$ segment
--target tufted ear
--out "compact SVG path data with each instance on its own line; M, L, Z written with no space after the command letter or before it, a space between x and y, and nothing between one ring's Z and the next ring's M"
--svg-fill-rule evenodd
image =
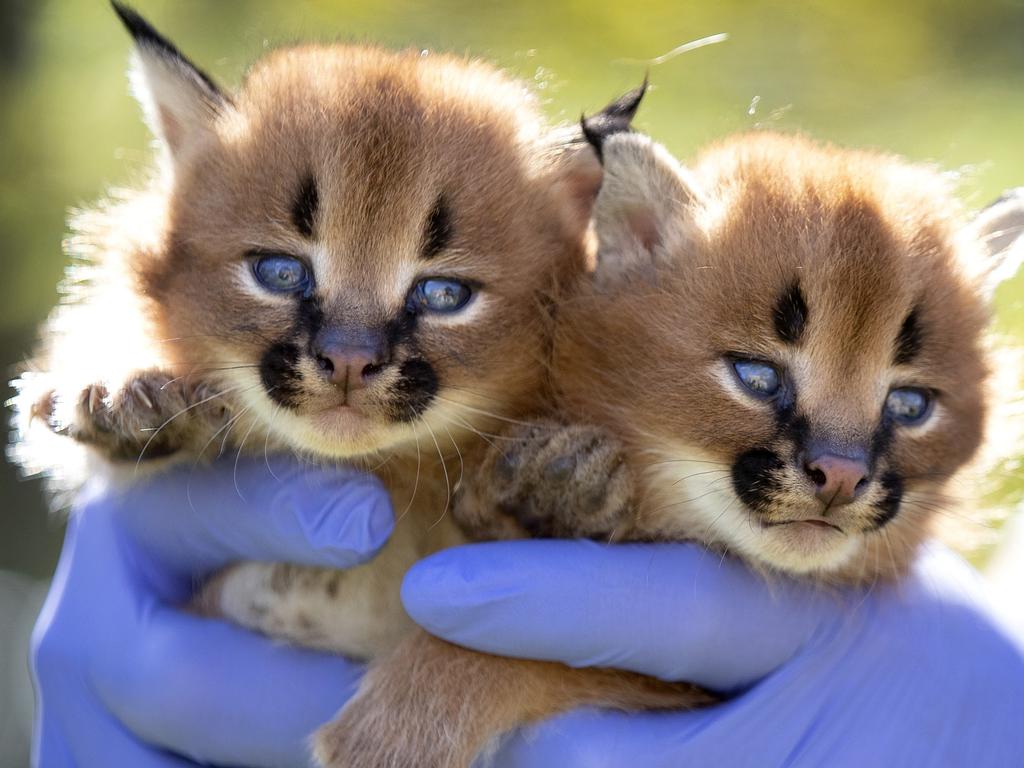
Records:
M209 77L184 56L173 44L158 32L141 16L131 8L112 0L112 7L131 35L135 44L130 71L130 80L133 93L143 109L148 125L166 149L172 161L178 159L190 148L212 134L213 124L219 114L231 105L230 100Z
M991 293L1002 282L1013 277L1024 261L1024 186L1006 192L997 200L978 213L969 225L971 235L981 240L990 262L984 268L986 289Z
M556 164L554 187L562 209L566 232L571 239L580 239L590 226L595 201L602 183L603 173L600 156L599 137L615 132L628 131L647 87L646 79L642 86L625 94L591 117L583 117L578 126L560 132L554 138L554 142L559 148L559 157Z
M595 276L599 284L610 284L628 275L648 275L658 263L673 258L694 235L693 210L702 197L694 178L664 147L642 134L614 131L588 135L601 154L604 176L594 211L595 229L598 241L598 261Z

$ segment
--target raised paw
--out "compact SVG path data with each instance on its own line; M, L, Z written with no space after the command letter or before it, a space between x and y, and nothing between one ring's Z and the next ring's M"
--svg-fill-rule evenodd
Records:
M157 369L135 373L112 393L104 383L91 384L68 398L56 391L47 392L32 408L32 417L43 420L52 431L93 447L111 460L132 461L150 460L169 456L194 443L201 433L208 433L226 418L227 412L223 406L213 403L205 386L196 386Z
M567 537L613 538L624 533L631 520L634 497L633 485L621 443L601 428L583 425L566 425L545 421L511 430L489 450L480 473L463 493L456 506L456 519L470 535L479 538L509 538L516 533L536 538Z

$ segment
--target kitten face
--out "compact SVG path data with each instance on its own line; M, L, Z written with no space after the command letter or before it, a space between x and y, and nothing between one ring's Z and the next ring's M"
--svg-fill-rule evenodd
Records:
M932 175L884 157L825 148L792 137L744 136L707 154L691 176L642 136L613 137L604 147L606 181L596 211L602 246L598 288L580 308L578 323L562 340L566 355L601 355L600 402L619 403L600 411L641 455L637 462L651 497L640 523L652 533L708 541L765 565L796 573L845 571L865 577L905 559L926 529L926 520L943 507L942 486L972 455L981 441L986 368L980 339L987 319L984 304L963 260L967 254L955 231L957 211ZM567 396L583 409L596 390L585 384L583 394ZM612 283L600 285L601 269L617 273ZM597 352L593 346L599 338L619 340Z
M543 342L539 303L561 274L577 269L576 237L554 192L556 171L545 163L541 121L523 88L483 65L445 57L338 46L277 51L253 68L237 96L220 95L215 109L188 114L179 109L182 94L155 96L158 127L171 151L172 176L164 253L156 254L142 277L147 295L156 298L160 334L182 340L171 347L168 365L218 380L238 404L286 443L324 455L347 456L443 435L469 428L484 412L507 411L536 387Z

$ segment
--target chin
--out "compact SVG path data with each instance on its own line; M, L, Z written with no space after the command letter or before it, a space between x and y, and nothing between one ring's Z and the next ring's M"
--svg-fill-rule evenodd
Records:
M835 529L806 523L795 523L759 529L756 535L747 540L747 548L756 550L747 554L777 570L799 575L827 573L840 570L851 561L860 549L862 537L858 534L847 534Z
M301 415L279 408L261 408L265 413L267 428L279 443L292 447L302 453L333 459L354 459L401 447L406 444L415 445L416 432L412 424L384 422L352 408L336 408L310 414Z

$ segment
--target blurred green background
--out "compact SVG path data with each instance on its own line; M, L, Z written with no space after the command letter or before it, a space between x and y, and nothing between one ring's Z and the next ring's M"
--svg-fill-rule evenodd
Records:
M730 40L649 67L653 88L637 122L682 158L724 133L762 125L800 131L841 143L883 148L959 172L964 200L979 207L1010 186L1024 184L1024 0L862 0L858 2L613 2L606 0L499 2L400 2L281 0L136 0L136 7L219 81L235 84L248 63L270 47L296 40L373 40L393 46L449 50L484 57L533 82L554 118L572 120L640 82L650 60L690 40L726 31ZM93 201L108 187L142 178L150 143L123 77L130 41L103 0L0 0L0 230L4 278L0 283L0 363L11 367L30 352L35 328L56 299L55 286L66 263L60 249L67 209ZM24 765L24 622L34 611L39 591L29 579L43 580L52 570L60 540L60 522L47 517L36 482L19 481L12 467L0 467L0 569L12 573L0 580L0 668L0 765ZM998 292L998 328L1017 340L1024 340L1024 279L1020 275ZM1018 494L1022 481L1003 477L1001 496ZM17 705L3 692L23 691Z

